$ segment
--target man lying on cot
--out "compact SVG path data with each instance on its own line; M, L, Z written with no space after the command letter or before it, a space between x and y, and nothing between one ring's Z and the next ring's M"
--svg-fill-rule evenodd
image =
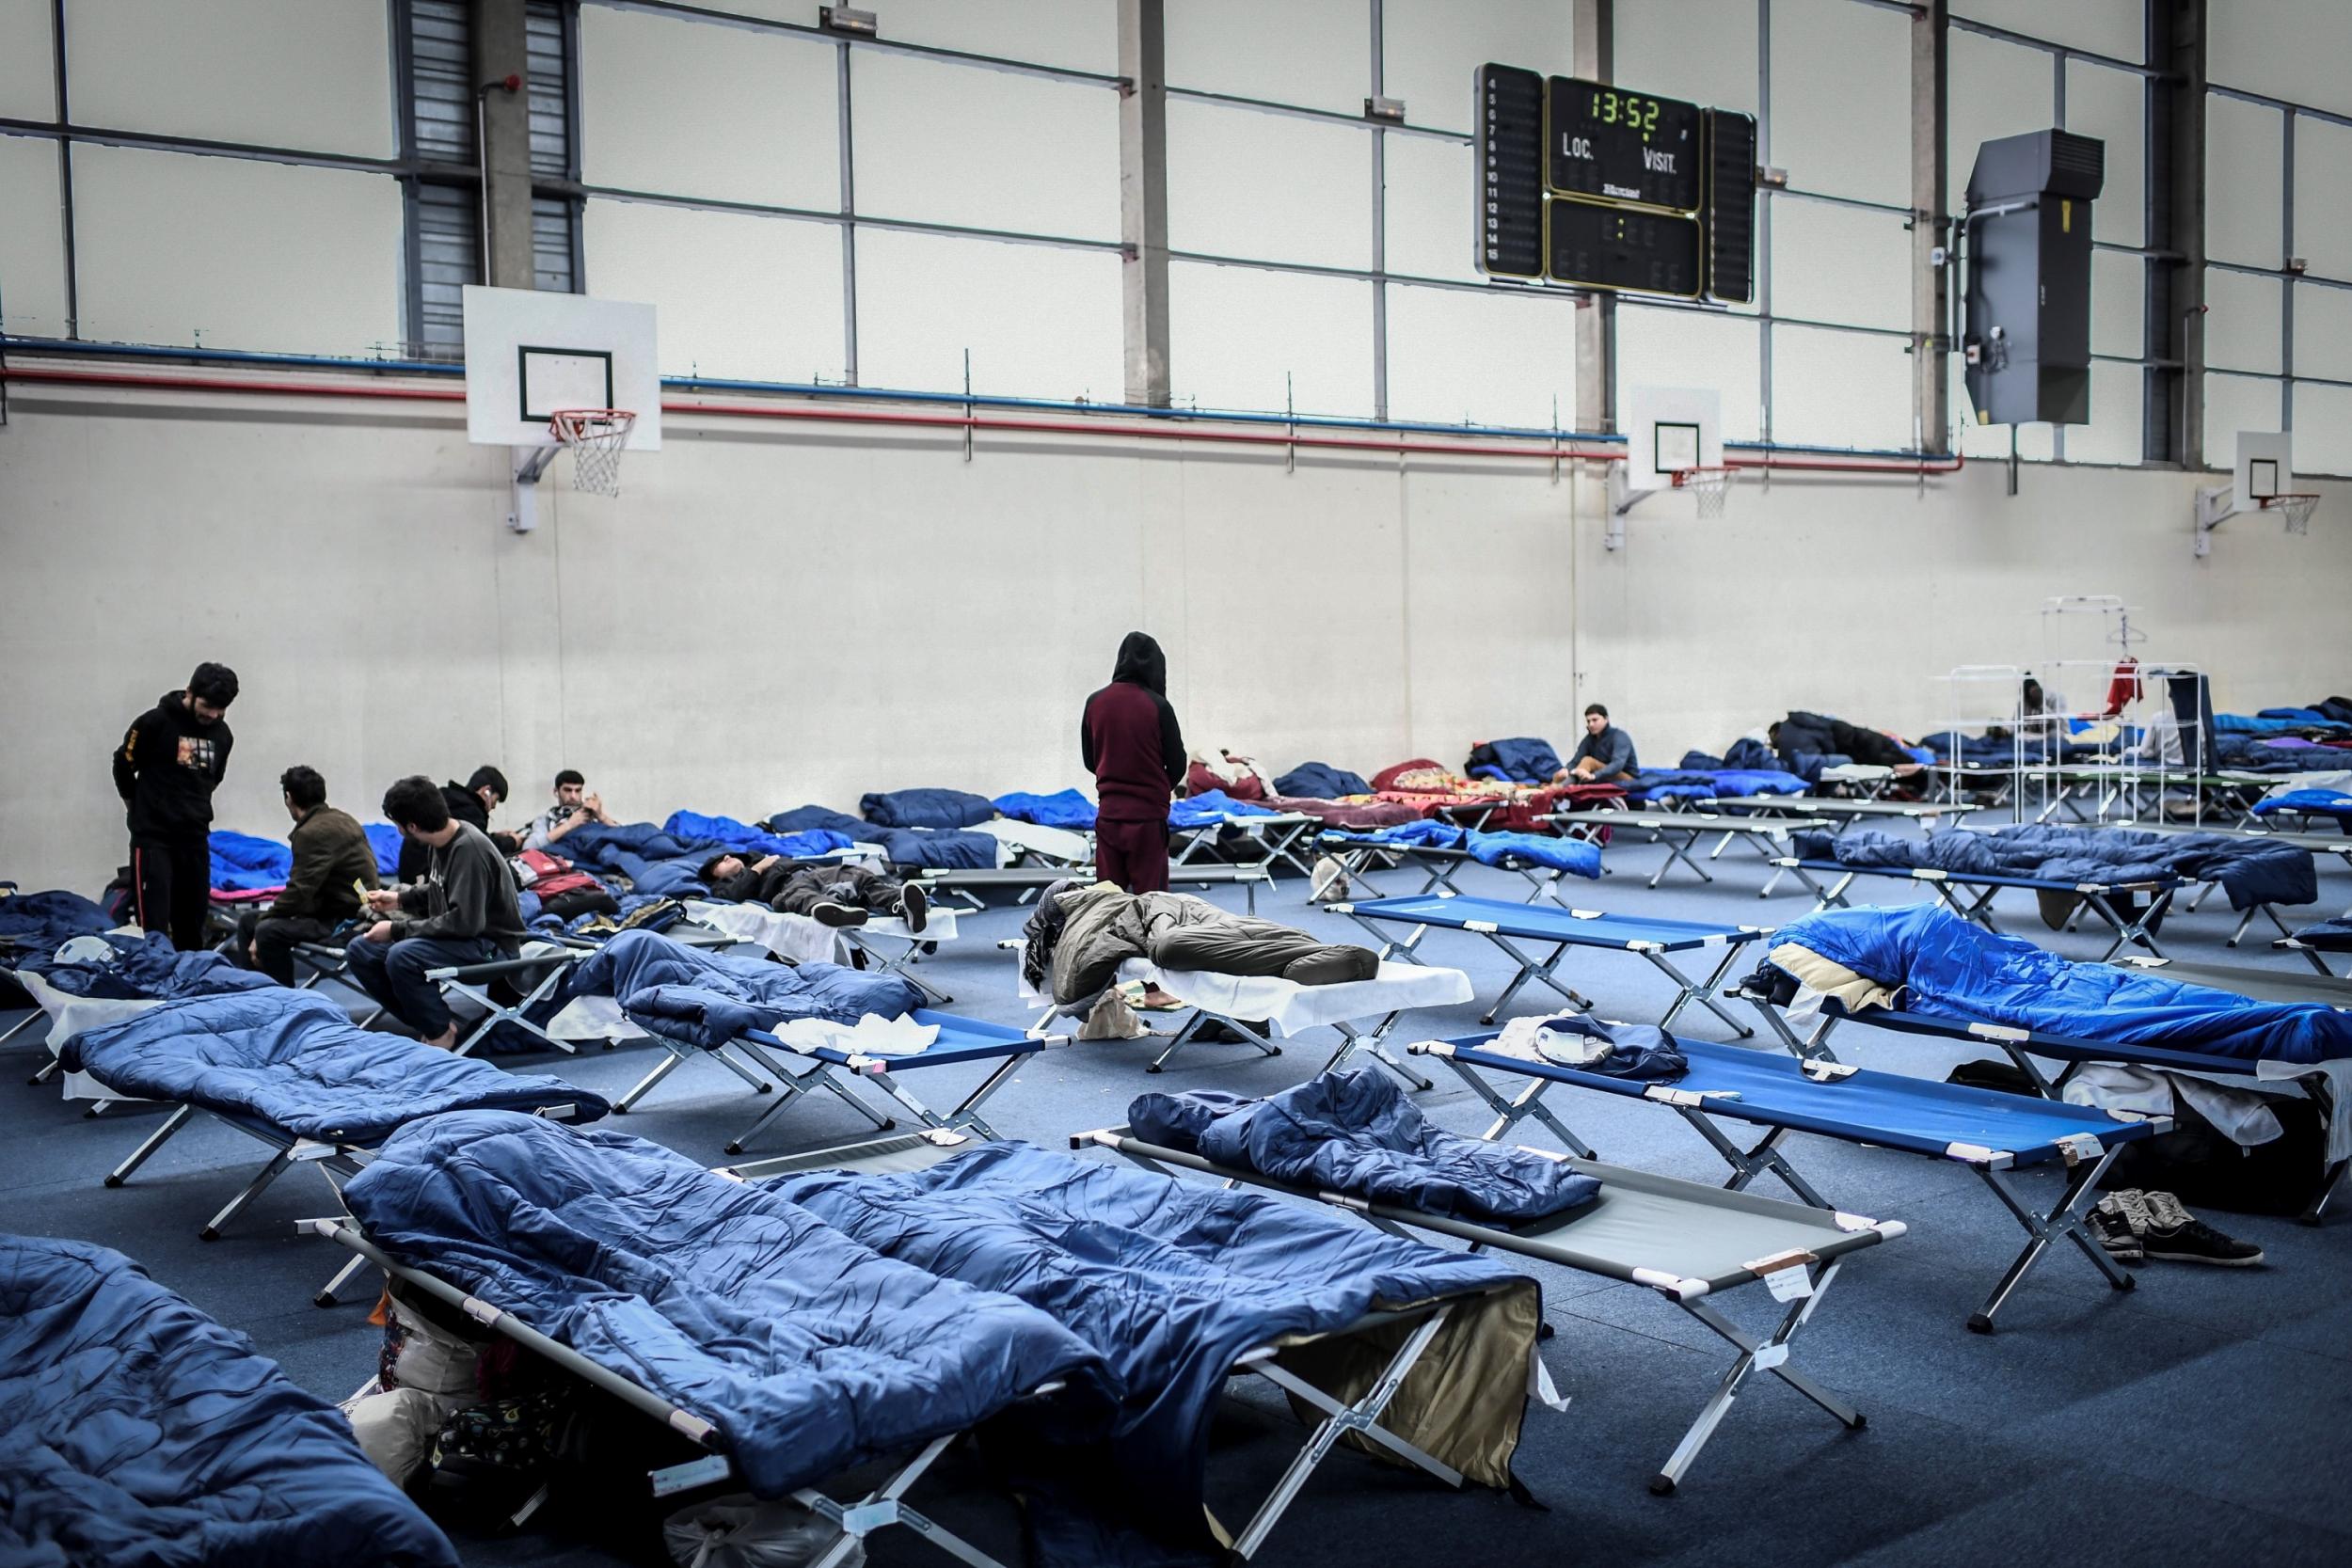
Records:
M430 970L516 958L527 932L519 913L516 884L502 855L480 828L453 816L440 790L421 774L396 781L381 802L387 817L427 859L424 879L411 886L368 893L367 907L380 917L345 948L351 976L366 992L429 1044L450 1050L458 1039L458 1024L435 983L424 977Z
M558 771L553 784L554 804L531 821L518 836L522 849L546 850L578 828L594 823L609 827L620 825L602 806L600 795L586 790L584 775L569 768Z
M762 903L782 912L804 915L831 927L863 926L871 913L902 917L910 931L920 932L926 927L928 902L922 888L856 863L801 863L771 854L750 863L735 853L722 853L704 864L699 875L717 899Z
M1553 782L1615 783L1630 779L1639 769L1634 744L1628 733L1612 725L1606 706L1595 702L1583 709L1586 734L1573 752L1568 766L1553 775Z

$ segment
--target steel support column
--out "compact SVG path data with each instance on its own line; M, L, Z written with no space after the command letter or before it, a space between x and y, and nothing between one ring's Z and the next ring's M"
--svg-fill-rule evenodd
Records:
M1577 428L1590 432L1613 432L1617 429L1614 379L1616 343L1615 295L1608 291L1592 291L1579 299L1576 309L1577 400L1574 416ZM1579 78L1604 83L1613 81L1613 0L1573 0L1572 21L1574 71Z
M2145 458L2193 469L2204 467L2202 379L2205 358L2204 151L2207 127L2207 0L2147 0L2147 62L2165 73L2147 78L2147 270Z
M530 290L535 286L528 81L529 62L525 0L479 0L472 9L472 50L481 145L478 150L484 185L482 199L485 282L497 287ZM526 84L523 90L509 91L500 85L510 75Z
M1951 451L1948 354L1950 347L1950 221L1947 207L1948 166L1948 0L1926 0L1914 14L1911 55L1912 295L1913 404L1915 445L1923 453L1945 454Z
M1119 69L1122 79L1120 123L1120 195L1122 258L1122 333L1125 371L1125 400L1130 405L1166 407L1170 400L1168 361L1166 32L1164 0L1119 0L1118 31Z

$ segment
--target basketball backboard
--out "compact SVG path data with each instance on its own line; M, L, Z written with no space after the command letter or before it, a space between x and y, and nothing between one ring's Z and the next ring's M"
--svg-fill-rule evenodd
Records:
M557 445L548 421L559 409L624 408L637 415L624 450L659 451L661 424L655 307L558 293L468 286L463 292L469 436L474 444L524 448Z
M1673 487L1677 471L1723 467L1724 461L1719 392L1713 389L1633 387L1626 395L1628 449L1624 481L1627 491L1636 493Z
M2236 436L2234 487L2238 507L2248 509L2297 488L2292 482L2292 436L2286 432L2241 431Z

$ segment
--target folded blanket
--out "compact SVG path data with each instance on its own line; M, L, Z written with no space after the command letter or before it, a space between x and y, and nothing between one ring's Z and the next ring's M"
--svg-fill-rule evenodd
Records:
M1334 799L1344 796L1369 794L1372 786L1359 775L1324 763L1312 761L1301 764L1275 780L1275 792L1281 796Z
M1253 801L1238 800L1218 789L1172 800L1168 816L1171 829L1194 829L1216 825L1232 816L1277 815L1267 807Z
M1212 1091L1143 1095L1131 1102L1127 1118L1136 1137L1288 1183L1479 1223L1526 1223L1581 1208L1597 1196L1598 1180L1534 1151L1459 1136L1433 1126L1386 1072L1368 1067L1343 1072L1329 1072L1261 1101Z
M989 799L970 792L932 787L865 794L861 800L860 814L867 822L889 828L963 829L988 820L996 815L996 808Z

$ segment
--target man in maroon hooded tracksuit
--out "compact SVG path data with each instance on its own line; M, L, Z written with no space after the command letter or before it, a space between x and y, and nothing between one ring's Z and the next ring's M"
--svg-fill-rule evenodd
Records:
M1168 884L1168 813L1172 792L1186 774L1186 755L1176 717L1166 697L1166 657L1157 642L1147 634L1132 631L1120 643L1110 684L1088 698L1081 723L1082 757L1097 782L1096 866L1099 877L1131 893L1165 892Z

